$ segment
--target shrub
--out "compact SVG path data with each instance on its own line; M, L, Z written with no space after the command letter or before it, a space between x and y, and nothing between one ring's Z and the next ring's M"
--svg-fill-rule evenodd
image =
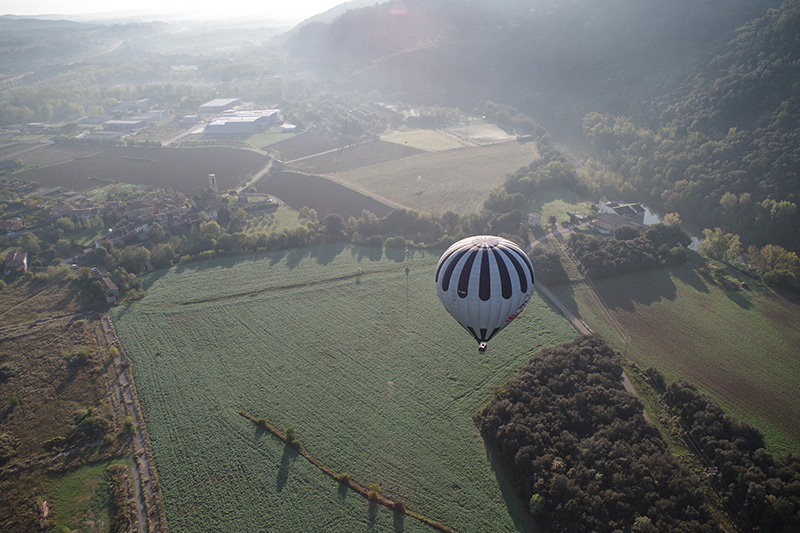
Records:
M529 503L529 511L533 516L537 516L541 514L544 509L544 498L540 493L536 493L531 496Z
M334 477L335 480L340 483L344 484L348 484L351 482L351 478L349 474L347 473L337 473Z
M83 348L72 353L65 357L67 364L68 368L76 368L84 365L88 361L90 353L87 348Z
M20 402L19 398L15 396L11 396L9 399L9 406L13 408L14 407L16 407Z
M368 492L368 499L373 502L377 501L379 497L380 493L380 486L377 482L369 485Z

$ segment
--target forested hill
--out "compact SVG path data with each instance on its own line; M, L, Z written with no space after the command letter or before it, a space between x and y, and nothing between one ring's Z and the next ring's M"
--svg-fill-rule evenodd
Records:
M593 186L609 197L645 202L658 212L677 211L694 229L719 227L741 236L742 244L774 244L800 252L800 99L800 0L677 0L671 3L654 0L403 0L347 12L329 24L307 24L286 40L287 50L308 67L339 81L345 87L368 91L374 89L403 100L481 110L487 100L508 104L537 120L561 141L590 141L594 163L586 166Z
M596 111L627 115L645 110L652 99L690 79L734 37L736 28L781 3L776 0L676 0L668 3L655 0L394 0L380 5L349 11L328 24L309 24L297 31L286 45L295 56L307 60L309 66L357 84L359 88L384 90L437 101L445 99L466 106L490 99L512 105L546 123L554 119L570 121L576 129L585 113Z

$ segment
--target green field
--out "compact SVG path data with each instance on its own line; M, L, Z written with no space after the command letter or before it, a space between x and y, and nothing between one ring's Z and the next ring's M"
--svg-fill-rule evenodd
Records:
M361 485L380 483L383 495L404 501L406 507L461 531L525 531L524 520L513 511L519 506L493 469L470 416L543 345L553 345L575 337L574 329L535 294L525 312L492 342L486 355L478 355L475 343L447 314L438 299L432 276L439 253L412 251L408 257L386 257L381 250L332 245L242 258L228 258L177 267L147 277L148 295L137 304L112 310L114 322L134 365L138 391L142 399L171 531L432 531L428 526L370 503L343 488L275 438L236 413L242 409L281 428L292 425L310 453L337 472L347 472Z
M537 193L536 198L529 205L529 211L537 212L542 215L542 223L544 224L548 221L550 216L555 216L557 223L570 222L570 217L568 213L575 211L587 213L591 213L592 203L579 200L574 192L565 188L557 188L555 189L548 189Z
M631 337L626 355L643 369L652 366L662 372L667 382L678 379L692 383L709 393L729 412L755 425L765 433L767 444L773 451L799 451L800 446L800 361L797 357L800 340L800 308L796 303L763 288L738 291L727 291L707 280L688 265L596 281L595 285L608 310L604 312L593 292L584 283L552 287L553 292L593 330L599 332L620 351L626 350L619 333Z
M441 214L449 210L461 215L479 211L491 191L504 182L507 175L539 158L537 149L533 143L521 144L514 142L506 142L489 146L472 147L414 155L393 161L340 172L328 177L356 190L389 204L434 214Z

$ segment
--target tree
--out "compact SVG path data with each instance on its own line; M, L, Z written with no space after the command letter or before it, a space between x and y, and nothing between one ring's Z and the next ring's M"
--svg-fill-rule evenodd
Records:
M731 262L737 259L741 250L741 243L738 235L723 232L722 229L717 227L713 230L707 228L703 230L704 239L698 246L698 250L705 255L713 259L727 262Z
M156 243L161 243L167 238L167 234L163 227L159 223L155 223L148 229L147 233L151 240Z
M796 253L787 250L779 246L768 244L761 248L752 245L748 250L747 259L750 267L756 270L762 277L771 271L782 270L792 272L797 271L800 267L800 260Z

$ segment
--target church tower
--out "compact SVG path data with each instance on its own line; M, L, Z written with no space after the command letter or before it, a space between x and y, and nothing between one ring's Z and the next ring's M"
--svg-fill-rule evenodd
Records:
M208 177L209 185L209 189L213 192L219 194L219 191L215 174L209 174Z

